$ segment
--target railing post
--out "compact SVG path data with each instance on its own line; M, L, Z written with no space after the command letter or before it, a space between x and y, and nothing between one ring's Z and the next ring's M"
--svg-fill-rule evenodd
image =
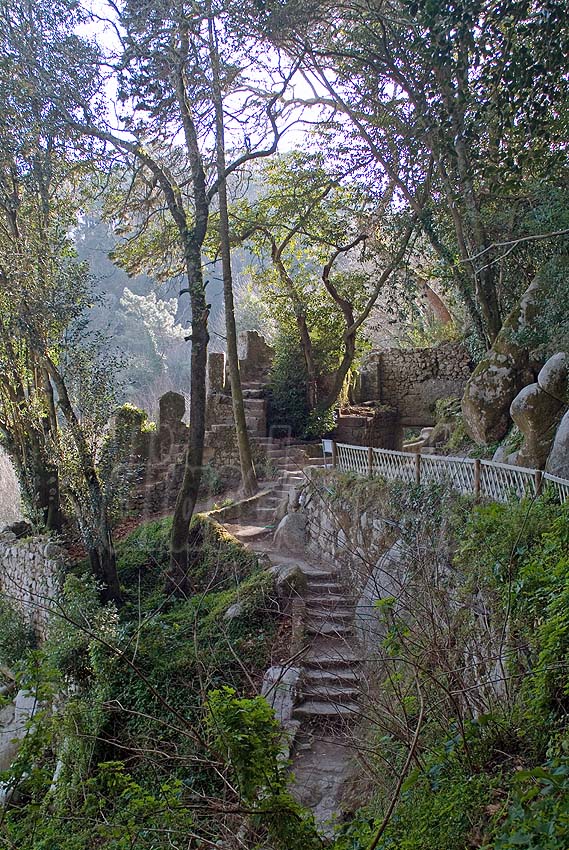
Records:
M415 482L417 486L421 484L421 454L420 447L415 456Z
M477 502L480 498L481 490L481 462L479 458L476 458L474 462L474 493L475 499Z
M368 448L368 476L371 478L373 474L373 449L370 445Z
M335 441L331 441L332 453L332 468L335 469L337 468L337 450L336 443Z
M534 478L535 494L537 498L542 494L543 480L543 475L542 470L536 469L534 472Z

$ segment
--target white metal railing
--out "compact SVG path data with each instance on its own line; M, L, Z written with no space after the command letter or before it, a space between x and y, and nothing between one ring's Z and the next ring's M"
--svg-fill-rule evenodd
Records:
M533 496L548 492L553 493L561 503L569 500L569 481L541 471L498 463L493 461L405 452L339 443L329 440L323 440L322 445L326 466L330 457L332 467L370 477L378 475L388 480L399 480L409 483L437 483L446 484L452 489L463 494L473 494L477 498L485 498L495 501L506 501L513 497Z

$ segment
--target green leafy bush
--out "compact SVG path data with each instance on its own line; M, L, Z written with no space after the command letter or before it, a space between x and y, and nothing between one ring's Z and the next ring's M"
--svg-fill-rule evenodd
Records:
M213 747L231 767L235 776L241 799L252 808L252 822L257 829L268 832L276 847L286 850L297 848L304 850L318 850L323 846L315 827L314 820L294 799L288 790L288 779L286 766L281 757L281 745L282 731L274 716L274 712L263 697L240 698L232 688L225 687L208 693L208 723Z
M12 669L20 664L28 651L34 647L36 642L33 630L26 621L22 613L7 599L0 594L0 664Z
M275 351L270 374L269 399L269 409L268 413L270 432L275 436L301 436L306 428L309 413L307 401L307 379L305 363L297 335L292 331L281 329L275 340Z
M493 850L518 850L522 848L529 850L565 850L569 845L569 758L564 757L547 761L543 766L518 772L513 779L513 798L509 807L505 823L498 823L498 833L493 844Z

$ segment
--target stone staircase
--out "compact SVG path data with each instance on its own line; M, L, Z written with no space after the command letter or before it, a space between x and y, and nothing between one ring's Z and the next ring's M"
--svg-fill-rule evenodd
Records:
M354 632L355 599L350 596L334 569L298 561L307 581L304 595L305 611L304 629L306 650L299 661L301 670L292 718L300 724L292 750L293 792L301 804L310 808L323 835L330 836L341 811L344 785L354 768L354 736L361 708L361 654Z
M353 624L354 616L354 601L346 593L337 575L330 571L310 569L306 570L307 584L304 599L306 607L305 634L309 642L309 648L302 659L303 670L302 683L299 693L300 698L295 708L295 717L317 717L329 719L345 719L358 713L358 675L359 655L354 649L355 641Z
M249 381L242 384L246 424L251 438L264 437L267 432L267 412L266 385L259 381ZM210 430L214 433L235 429L231 393L225 392L218 396L218 401L215 418L215 422L210 425Z

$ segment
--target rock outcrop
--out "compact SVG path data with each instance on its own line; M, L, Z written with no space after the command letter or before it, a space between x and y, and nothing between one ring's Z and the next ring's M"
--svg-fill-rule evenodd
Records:
M569 479L569 412L566 412L561 421L557 430L551 451L546 464L546 471L561 478Z
M488 444L502 439L506 434L511 423L510 414L510 405L522 388L532 380L533 376L528 349L518 338L526 330L533 326L543 295L543 286L538 275L525 292L518 305L507 318L491 349L480 362L467 383L462 401L462 410L467 433L479 444Z
M545 466L553 446L560 421L567 409L569 402L569 359L563 351L551 357L539 372L536 382L524 387L512 401L510 412L512 418L524 436L524 440L516 458L516 463L521 466L540 469Z

